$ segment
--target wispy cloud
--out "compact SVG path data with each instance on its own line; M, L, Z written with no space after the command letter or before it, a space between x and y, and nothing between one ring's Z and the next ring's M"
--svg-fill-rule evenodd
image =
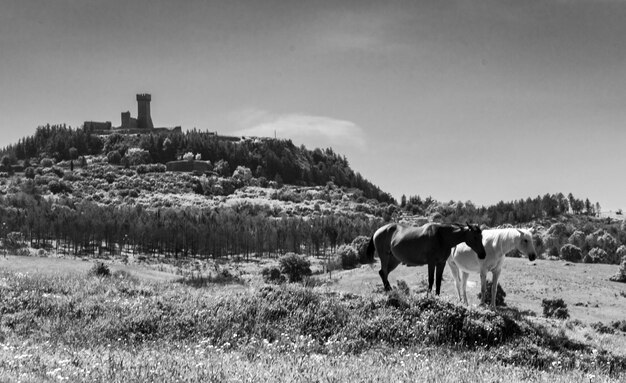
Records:
M302 144L311 148L317 147L324 148L328 147L339 148L354 148L365 151L366 143L363 129L353 122L322 116L315 116L296 113L280 114L258 109L246 109L231 113L230 118L240 129L236 130L233 134L245 136L272 137L290 139L296 144Z

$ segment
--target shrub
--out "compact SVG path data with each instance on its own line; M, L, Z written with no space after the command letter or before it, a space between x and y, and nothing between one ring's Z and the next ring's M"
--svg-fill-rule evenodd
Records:
M350 245L341 245L337 250L336 257L340 263L342 268L345 270L352 269L359 265L359 261L357 253L355 249Z
M560 297L555 299L542 299L543 315L546 317L550 318L565 319L569 318L569 314L566 303Z
M34 168L30 167L27 167L24 172L25 177L29 179L34 179L35 175L35 171Z
M142 174L151 173L164 173L167 169L166 165L158 163L156 164L142 164L137 166L136 169L136 173L140 175Z
M25 243L24 234L20 232L11 232L6 235L6 237L4 241L4 247L10 250L14 251L22 248L25 247Z
M263 280L267 283L281 284L285 282L286 278L282 275L280 269L276 267L268 267L262 269L261 273L263 277Z
M303 277L308 276L312 274L310 267L310 262L305 258L294 253L288 253L279 260L280 269L283 274L287 275L289 282L297 282L302 281Z
M108 172L104 175L104 179L110 184L116 181L117 175L113 172Z
M183 155L182 159L186 161L192 161L196 158L195 157L192 152L188 152Z
M610 278L611 281L618 282L626 283L626 258L625 256L622 260L618 273L611 277Z
M128 161L128 164L132 166L143 164L151 163L151 156L149 152L145 150L138 148L129 148L127 152L125 157Z
M613 328L622 332L626 332L626 320L623 320L619 321L613 321L612 320L611 325Z
M496 291L496 306L506 306L505 301L506 294L500 284L498 283ZM486 295L485 304L491 304L492 292L491 294L493 284L492 281L487 281L486 288ZM478 292L478 298L482 300L482 292Z
M370 238L366 236L358 236L352 241L351 245L355 250L357 254L358 259L361 264L368 264L367 253L367 249L369 244Z
M408 285L405 280L399 279L397 281L397 290L400 291L407 296L410 295L410 289Z
M548 248L548 255L549 257L553 257L558 258L559 256L559 250L556 246L552 246Z
M122 156L121 155L119 152L120 151L115 150L108 153L107 154L107 160L109 164L120 164Z
M46 167L51 167L54 165L54 161L50 158L43 158L40 163L41 167L48 168Z
M579 230L575 230L570 236L568 240L570 244L571 244L578 247L582 247L584 244L586 240L586 236L585 236L584 232L583 232Z
M101 277L107 277L111 275L111 272L109 266L102 262L96 262L90 269L88 273L90 275Z
M598 247L594 247L594 248L590 250L588 254L583 258L583 262L586 263L604 263L606 260L607 256L607 252L602 249Z
M615 328L609 326L601 322L594 322L596 323L591 323L590 327L591 327L597 332L601 334L614 334L615 332Z
M574 262L580 262L582 259L582 252L580 248L571 244L566 244L561 247L560 252L560 258L567 261Z
M68 192L68 193L72 191L72 189L70 185L64 182L55 180L51 180L50 182L49 180L48 186L49 190L54 194Z

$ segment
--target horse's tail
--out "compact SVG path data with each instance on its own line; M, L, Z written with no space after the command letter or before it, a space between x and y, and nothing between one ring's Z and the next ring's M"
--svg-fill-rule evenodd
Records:
M376 249L374 244L374 240L373 235L370 239L367 249L366 254L366 259L367 263L373 263L374 261L374 253Z

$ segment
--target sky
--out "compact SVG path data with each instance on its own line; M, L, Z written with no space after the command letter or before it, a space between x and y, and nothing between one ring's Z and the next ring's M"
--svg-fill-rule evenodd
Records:
M65 123L76 128L86 120L109 121L119 127L121 112L129 110L136 117L135 93L152 93L151 115L155 125L215 131L224 135L283 137L311 149L330 147L347 158L352 168L399 200L402 194L487 205L560 192L600 203L602 210L626 209L626 0L465 0L355 1L227 0L0 0L0 148L34 133L38 125Z

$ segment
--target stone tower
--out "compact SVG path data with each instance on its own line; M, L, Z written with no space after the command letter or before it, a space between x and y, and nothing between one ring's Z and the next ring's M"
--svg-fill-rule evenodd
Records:
M140 129L154 129L150 113L150 108L151 94L137 94L136 98L138 103L138 107L137 126Z

